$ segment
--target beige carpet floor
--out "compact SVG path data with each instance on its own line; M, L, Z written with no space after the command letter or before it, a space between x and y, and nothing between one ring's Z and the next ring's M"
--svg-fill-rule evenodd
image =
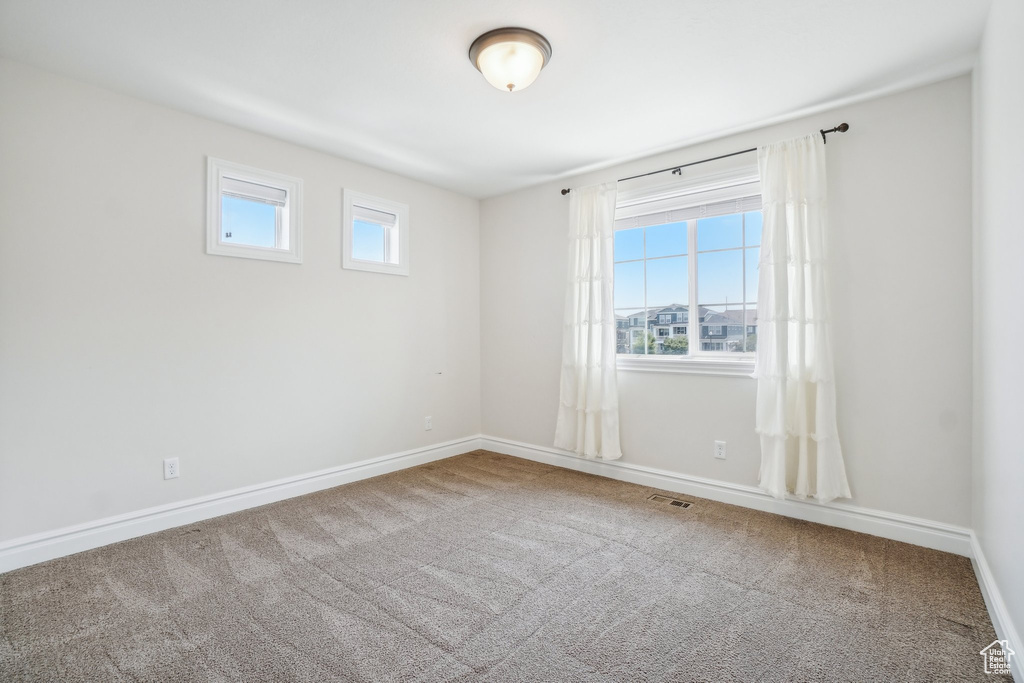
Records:
M970 562L963 557L700 499L687 510L647 500L654 490L487 452L479 451L350 485L159 533L0 575L0 681L123 681L993 681L983 673L979 651L995 638Z

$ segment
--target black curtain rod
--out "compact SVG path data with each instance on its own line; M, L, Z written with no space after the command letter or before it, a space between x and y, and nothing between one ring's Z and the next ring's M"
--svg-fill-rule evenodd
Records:
M622 182L670 171L677 175L681 175L681 169L691 166L697 165L730 157L757 151L756 147L714 157L662 169L650 172L619 179L617 182ZM849 125L844 122L830 129L822 129L819 131L823 139L823 144L827 144L827 134L836 132L843 133L849 131ZM563 196L571 193L571 188L567 188L560 191Z

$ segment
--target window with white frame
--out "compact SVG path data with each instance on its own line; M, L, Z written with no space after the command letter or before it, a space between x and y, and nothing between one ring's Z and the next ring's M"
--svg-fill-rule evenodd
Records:
M301 220L302 179L209 157L208 162L207 229L207 253L211 254L298 263L302 260Z
M617 353L635 357L666 355L687 358L743 359L751 362L756 349L758 268L762 222L759 176L756 167L750 166L727 172L681 180L651 188L620 192L616 215L614 247L616 316L629 322L629 332L619 337ZM686 327L673 327L671 335L666 339L658 326L671 315L673 321L689 321L689 330L700 337L691 340Z
M343 268L401 275L409 275L409 213L407 205L345 189L343 195Z

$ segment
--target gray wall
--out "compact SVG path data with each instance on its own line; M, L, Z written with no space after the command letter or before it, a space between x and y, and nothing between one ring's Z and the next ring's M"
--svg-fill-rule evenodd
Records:
M976 71L976 156L975 331L974 529L984 556L1002 595L1009 618L1019 635L1024 625L1024 492L1024 450L1020 428L1024 417L1024 366L1021 362L1021 341L1024 337L1024 223L1021 202L1024 192L1024 137L1010 134L1024 111L1024 4L1014 0L996 0L993 4ZM1016 665L1024 656L1018 639Z
M0 402L0 540L438 443L479 433L479 204L476 200L290 144L147 103L3 60L0 64ZM205 255L206 155L304 178L304 263L300 265ZM341 188L347 187L407 204L411 215L411 275L407 278L341 269ZM163 481L162 458L181 458L181 478ZM422 430L425 415L434 416L434 431Z
M553 182L481 202L481 314L483 434L544 446L552 444L557 404L568 204L558 188L600 182L804 134L848 120L852 131L828 142L833 301L840 427L855 505L965 526L970 524L971 382L971 80L963 77L634 162L564 181ZM750 378L619 372L624 461L749 486L757 483L760 454L754 424L755 381ZM728 442L728 460L718 461L711 456L714 439Z

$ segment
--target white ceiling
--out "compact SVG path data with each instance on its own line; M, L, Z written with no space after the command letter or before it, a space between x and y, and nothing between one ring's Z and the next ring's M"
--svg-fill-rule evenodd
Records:
M0 54L174 107L379 167L481 198L655 152L871 92L927 75L964 69L978 45L990 0L507 0L88 0L0 0ZM553 46L553 60L529 89L509 95L489 86L466 58L469 45L478 34L505 25L525 26L543 33Z

